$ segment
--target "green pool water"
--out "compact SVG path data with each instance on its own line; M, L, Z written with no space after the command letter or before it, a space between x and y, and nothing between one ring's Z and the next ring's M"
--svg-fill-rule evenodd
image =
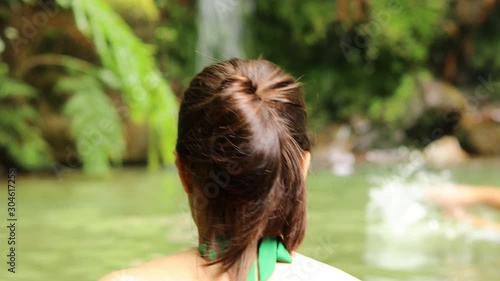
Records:
M113 171L107 178L90 178L76 171L66 174L60 179L50 175L17 175L17 194L16 273L7 272L7 256L6 226L2 227L0 242L1 257L0 280L22 280L26 281L49 280L53 281L94 280L111 271L132 266L177 251L193 247L196 240L195 231L181 186L173 170L152 173L140 168L128 168ZM367 262L367 239L365 209L368 199L368 189L374 185L369 181L372 175L391 175L395 166L371 165L360 165L352 176L336 177L325 171L311 171L308 180L308 229L307 236L299 252L344 270L363 280L374 281L424 281L496 281L500 280L500 242L480 241L471 250L446 253L446 249L439 248L440 241L435 241L436 255L440 255L436 263L420 268L400 270L381 268ZM472 160L467 163L450 169L453 179L458 182L473 184L500 184L500 160ZM2 224L6 225L7 207L7 180L3 178L5 187L0 190Z

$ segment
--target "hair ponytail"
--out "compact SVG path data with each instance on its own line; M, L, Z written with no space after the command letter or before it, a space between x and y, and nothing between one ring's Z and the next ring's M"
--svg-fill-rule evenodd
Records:
M306 133L306 112L300 84L274 64L264 60L249 61L233 59L206 68L193 79L184 96L179 115L177 150L181 161L186 168L194 194L202 199L203 205L191 198L193 215L198 218L197 222L200 243L206 244L208 248L216 251L218 255L211 263L220 263L223 270L229 273L232 280L245 281L255 256L259 240L264 237L281 237L288 251L294 251L303 240L305 232L306 209L305 186L301 165L304 152L311 148ZM217 239L224 239L224 246L217 244Z

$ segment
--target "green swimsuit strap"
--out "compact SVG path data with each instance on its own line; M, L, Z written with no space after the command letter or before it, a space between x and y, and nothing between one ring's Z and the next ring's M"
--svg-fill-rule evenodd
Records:
M257 259L259 276L259 281L267 281L274 271L275 267L277 261L282 262L291 263L292 261L291 255L285 247L281 239L271 238L263 238L258 248L258 255ZM246 281L255 281L255 276L256 266L254 262Z
M274 271L276 262L282 262L291 263L292 259L290 254L284 245L281 239L273 238L263 238L260 243L258 248L257 267L254 261L246 281L255 281L255 277L257 268L258 265L259 281L267 281ZM202 256L206 256L206 244L202 244L197 248ZM214 259L217 255L212 251L210 251L208 257L210 259ZM224 244L219 241L219 245Z

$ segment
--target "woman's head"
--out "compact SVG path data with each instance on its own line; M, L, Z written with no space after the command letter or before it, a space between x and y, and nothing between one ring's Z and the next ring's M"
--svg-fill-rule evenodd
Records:
M305 170L308 166L310 145L306 132L307 115L300 84L291 76L269 61L233 59L207 67L192 80L184 95L179 114L177 149L177 162L182 181L188 193L193 216L198 227L200 242L218 251L217 259L213 262L218 262L238 280L246 278L249 266L255 255L255 247L261 237L281 237L288 251L294 251L303 240L305 229ZM217 249L217 239L225 239L224 249Z

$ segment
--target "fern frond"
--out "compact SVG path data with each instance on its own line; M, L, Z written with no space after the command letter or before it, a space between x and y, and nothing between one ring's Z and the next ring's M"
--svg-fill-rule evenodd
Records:
M20 167L32 170L47 167L50 163L51 158L48 145L45 141L42 135L37 123L40 119L39 115L32 105L28 103L29 99L35 96L35 90L28 85L11 78L4 72L0 74L0 112L2 112L2 118L0 118L0 147L5 148L11 159L13 159Z
M77 151L83 163L83 167L85 172L96 175L108 173L110 166L110 162L117 164L121 162L121 156L125 149L125 145L122 122L112 102L103 90L103 89L97 78L91 75L84 75L86 76L64 78L58 81L54 88L55 92L62 92L71 93L69 99L65 104L63 110L63 114L69 118L71 123L70 133L75 140Z
M150 48L136 37L128 25L102 0L74 0L72 5L77 25L80 31L91 36L103 65L114 73L120 81L125 101L130 109L132 119L137 122L148 122L151 128L149 137L154 139L149 141L154 147L149 146L150 164L153 164L155 157L154 155L158 153L163 162L173 162L173 153L176 136L176 123L178 103L170 87L162 77L156 65Z
M6 76L6 79L1 79L0 88L0 100L8 98L31 98L35 96L35 91L33 88L26 84L19 82L16 81L12 79L8 79Z

